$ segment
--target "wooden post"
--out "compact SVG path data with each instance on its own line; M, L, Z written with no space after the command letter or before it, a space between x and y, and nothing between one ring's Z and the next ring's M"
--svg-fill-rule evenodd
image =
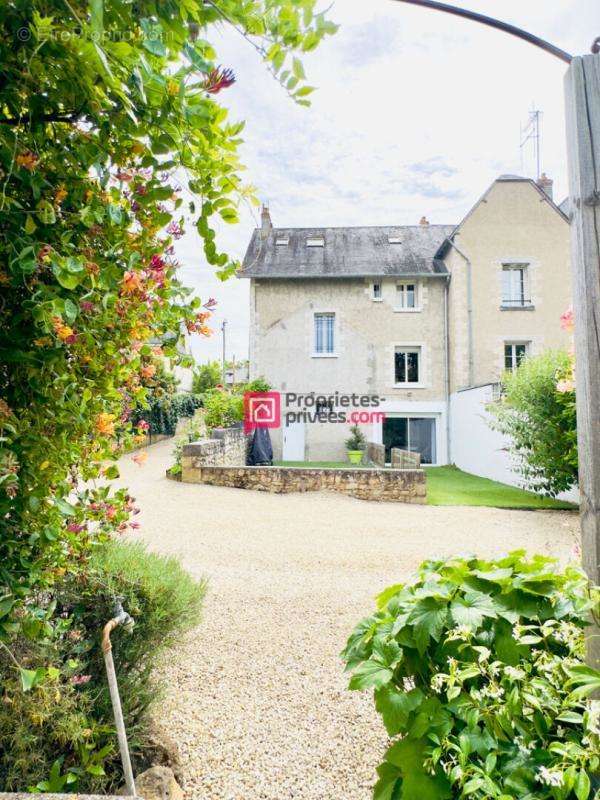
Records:
M576 358L576 380L582 545L583 565L591 580L600 585L600 55L586 55L574 58L566 76L566 104L568 159L570 181L572 253ZM587 640L590 665L600 669L600 629L593 628Z

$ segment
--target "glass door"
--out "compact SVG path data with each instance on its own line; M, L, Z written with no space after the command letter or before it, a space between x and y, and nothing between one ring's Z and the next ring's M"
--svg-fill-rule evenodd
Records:
M424 418L410 417L387 417L383 424L383 443L385 447L385 456L387 464L391 462L391 448L397 448L421 454L421 464L436 464L436 419L429 417Z

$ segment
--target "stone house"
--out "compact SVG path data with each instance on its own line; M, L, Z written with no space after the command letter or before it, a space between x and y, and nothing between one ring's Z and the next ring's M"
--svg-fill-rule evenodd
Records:
M253 233L239 277L250 279L250 378L262 376L283 396L283 426L271 432L276 460L336 460L344 458L348 425L296 419L285 424L286 412L303 404L307 410L338 411L342 395L377 397L385 418L368 419L363 427L369 441L419 452L425 464L456 463L468 469L470 460L484 454L490 477L496 477L502 446L482 421L486 406L504 369L514 369L524 356L569 345L569 337L559 326L559 317L571 303L570 234L568 217L552 199L552 182L544 176L539 182L506 174L495 181L459 224L433 225L423 218L418 225L338 228L273 228L268 209L262 209L262 226ZM302 401L285 404L285 393L303 395Z

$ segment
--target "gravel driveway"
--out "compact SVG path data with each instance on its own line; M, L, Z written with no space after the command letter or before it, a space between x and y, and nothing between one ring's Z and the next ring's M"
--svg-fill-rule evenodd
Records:
M167 481L164 475L173 445L170 440L150 447L147 464L139 469L127 455L122 461L122 475L142 509L140 534L153 550L178 555L191 574L210 578L203 623L185 639L170 661L171 690L159 709L156 724L178 742L188 800L367 800L386 741L385 732L374 711L371 696L345 691L346 680L338 654L354 624L374 608L374 595L389 584L407 578L424 558L474 552L491 557L519 547L570 559L578 523L576 515L566 512L532 512L460 507L433 507L367 502L336 494L276 495Z

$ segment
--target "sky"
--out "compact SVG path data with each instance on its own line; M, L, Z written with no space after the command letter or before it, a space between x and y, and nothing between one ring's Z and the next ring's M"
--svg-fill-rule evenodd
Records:
M566 156L563 87L564 63L526 43L466 20L389 0L335 0L327 15L341 27L315 51L302 57L309 84L317 87L310 109L295 105L266 69L257 52L236 31L226 25L210 30L207 36L216 46L219 62L235 71L237 83L217 96L233 121L246 120L240 156L247 169L244 178L268 206L274 226L287 227L417 224L424 214L431 223L457 224L497 176L508 172L534 177L536 168L531 143L520 149L521 132L533 107L542 111L541 168L555 180L555 198L560 202L567 194ZM221 323L227 319L226 358L245 359L248 351L249 281L233 277L222 283L204 259L201 240L190 223L187 233L177 244L181 280L205 300L213 296L219 303L210 325L215 331L211 338L192 337L192 352L198 364L221 356ZM454 4L504 20L532 32L573 54L588 53L593 39L600 34L600 4L593 0L455 0ZM220 246L233 257L242 259L261 211L242 204L239 225L217 225Z

